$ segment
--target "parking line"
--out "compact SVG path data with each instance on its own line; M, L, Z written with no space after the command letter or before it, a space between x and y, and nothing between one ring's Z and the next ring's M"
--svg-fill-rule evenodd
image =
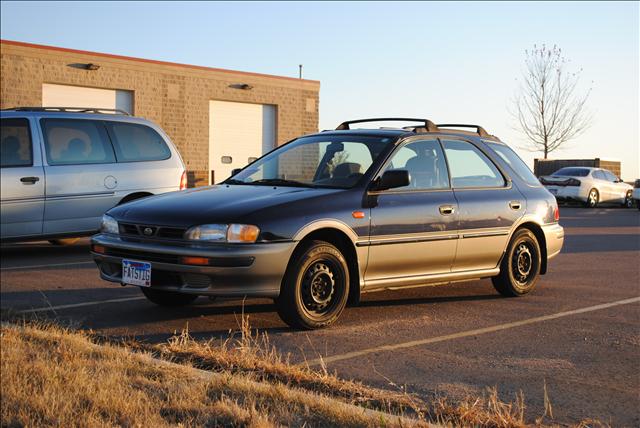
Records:
M123 298L104 300L98 301L94 301L72 304L53 306L43 307L24 310L19 311L19 313L33 313L42 312L53 311L61 309L65 309L83 307L96 305L110 303L114 303L132 301L147 299L143 296L139 296L137 297Z
M477 329L446 335L401 343L388 345L384 345L327 357L315 359L298 364L298 366L315 366L360 357L379 352L390 351L418 346L473 336L499 331L569 316L596 311L622 305L640 302L640 297L636 297L608 303L542 316L484 328Z
M16 266L0 268L0 271L16 270L27 269L34 269L52 267L54 267L80 265L94 264L94 261L87 261L83 262L76 262L64 263L50 264L42 265L20 266Z

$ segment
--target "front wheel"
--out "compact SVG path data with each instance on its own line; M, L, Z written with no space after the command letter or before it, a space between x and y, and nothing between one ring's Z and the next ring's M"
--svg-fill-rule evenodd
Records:
M628 208L632 208L634 203L633 197L632 195L632 191L628 191L626 194L624 201L622 205L623 207Z
M509 246L500 266L500 274L492 279L493 287L501 294L508 297L521 296L528 293L533 290L539 278L541 263L541 251L537 240L534 234L528 229L521 229L516 231L510 242Z
M281 292L276 302L278 313L284 322L293 328L308 329L315 329L325 327L333 323L342 312L346 304L348 296L349 272L346 260L340 251L329 243L322 241L310 241L293 256L284 278L281 288Z
M141 290L148 300L158 305L168 307L176 307L188 305L197 299L198 295L174 292L170 291L158 290L152 288L140 287Z

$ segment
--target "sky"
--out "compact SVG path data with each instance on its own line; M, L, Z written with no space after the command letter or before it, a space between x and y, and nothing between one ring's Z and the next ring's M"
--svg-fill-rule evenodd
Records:
M640 39L640 10L638 2L213 2L17 2L1 1L1 38L12 40L197 65L297 77L299 64L304 64L304 77L321 81L319 129L331 129L344 120L368 117L392 116L428 118L435 122L478 123L516 149L529 165L543 154L526 151L526 138L515 129L515 121L509 112L524 66L525 51L535 44L558 45L569 62L569 70L583 70L579 90L592 89L587 106L594 120L586 132L551 154L551 158L602 158L622 161L622 178L629 181L640 177L639 71Z

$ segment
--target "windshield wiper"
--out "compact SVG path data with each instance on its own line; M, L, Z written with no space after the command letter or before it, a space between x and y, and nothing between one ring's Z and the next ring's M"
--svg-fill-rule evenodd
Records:
M312 184L311 184L293 180L282 179L278 178L269 178L267 179L261 179L247 183L243 183L246 184L270 185L281 186L289 186L302 187L314 188L318 187Z

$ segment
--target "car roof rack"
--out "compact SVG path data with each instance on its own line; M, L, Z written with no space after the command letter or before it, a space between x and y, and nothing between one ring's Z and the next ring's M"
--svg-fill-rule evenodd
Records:
M131 116L128 112L120 109L99 108L77 107L17 107L15 108L3 109L3 111L11 111L34 112L56 112L79 113L110 113Z
M437 131L437 127L434 123L427 119L413 118L371 118L367 119L361 119L342 122L335 130L349 130L351 124L370 122L393 121L400 121L421 122L426 130L430 132L434 132Z
M436 126L439 128L475 128L477 134L481 137L494 137L488 133L483 127L478 125L462 124L437 124Z

